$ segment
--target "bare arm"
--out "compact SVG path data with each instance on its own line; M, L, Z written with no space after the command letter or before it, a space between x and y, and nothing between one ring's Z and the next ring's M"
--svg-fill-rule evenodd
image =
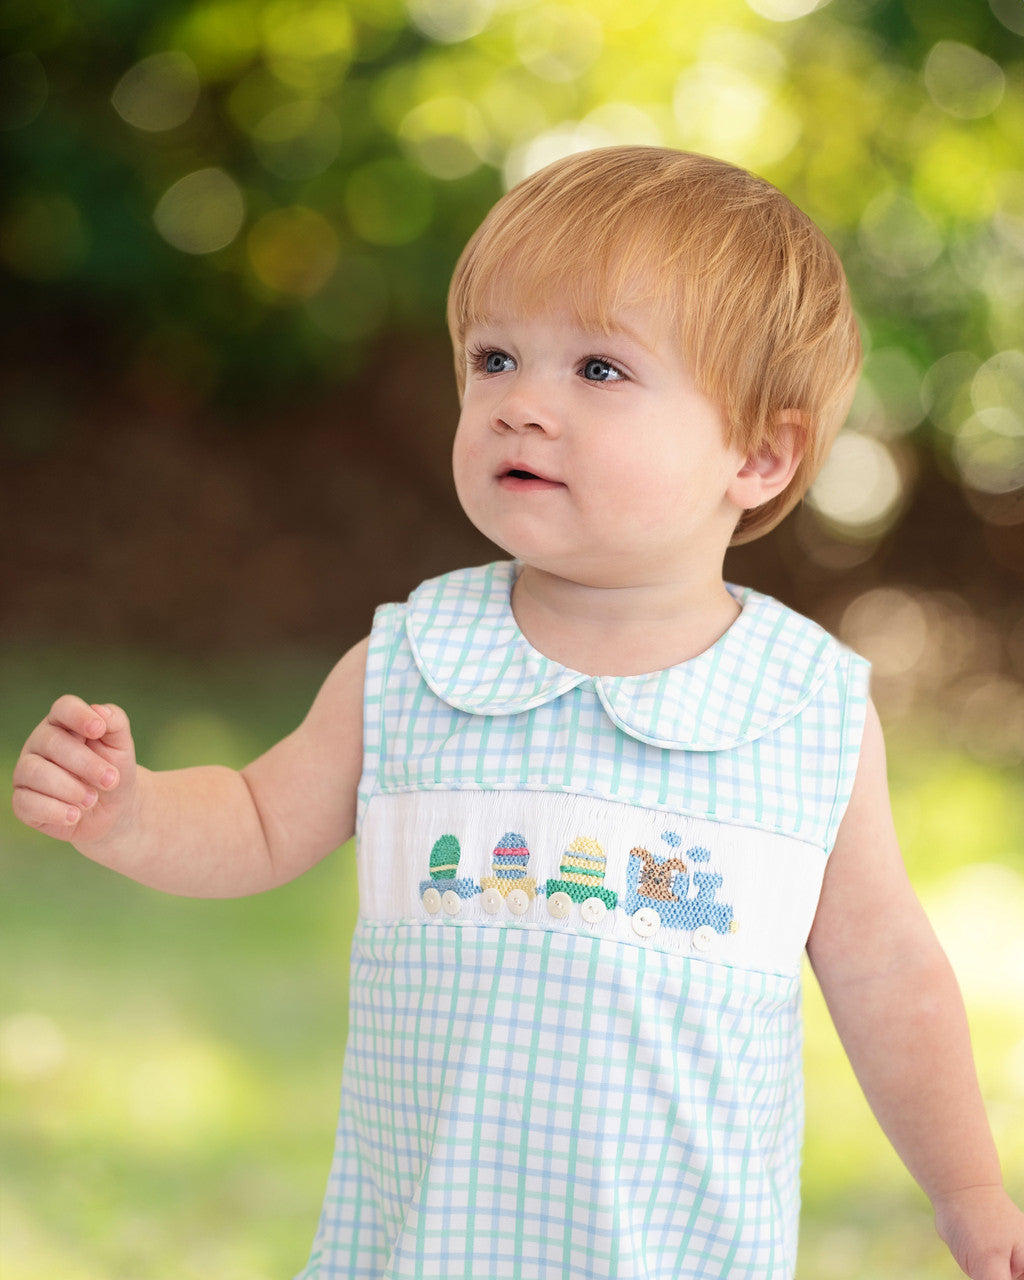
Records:
M827 869L821 900L807 949L834 1022L867 1099L898 1154L933 1203L938 1228L962 1269L976 1280L1007 1280L1024 1275L1024 1217L1006 1196L974 1066L964 1006L954 974L906 875L891 817L881 727L871 707L853 794Z
M315 864L352 835L362 752L362 696L367 641L348 652L327 678L302 725L242 771L212 766L154 773L137 765L127 715L117 707L90 705L70 695L57 700L47 718L31 733L15 770L13 807L19 819L53 837L70 841L81 853L146 885L185 896L222 897L255 893L288 882Z

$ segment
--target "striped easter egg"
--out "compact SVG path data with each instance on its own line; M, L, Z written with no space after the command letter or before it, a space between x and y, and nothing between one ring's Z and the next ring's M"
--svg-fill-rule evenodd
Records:
M492 864L494 876L500 880L509 881L520 880L525 876L530 855L524 838L520 833L508 832L501 837L493 851Z
M602 847L595 839L588 837L579 837L570 844L561 862L561 875L563 880L586 889L597 889L603 884L606 867L606 859Z
M456 873L461 851L459 841L454 835L446 834L435 841L430 854L430 874L432 878L442 880L454 880Z

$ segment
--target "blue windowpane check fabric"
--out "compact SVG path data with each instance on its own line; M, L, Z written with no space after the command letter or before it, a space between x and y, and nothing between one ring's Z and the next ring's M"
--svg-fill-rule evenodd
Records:
M405 605L378 610L368 662L358 847L361 916L353 943L349 1035L335 1157L314 1250L301 1278L452 1276L785 1280L795 1267L801 1125L799 962L827 858L852 787L866 702L867 666L816 626L762 595L736 590L742 616L715 646L688 664L649 676L598 680L560 666L534 651L516 627L508 599L517 567L499 563L424 583Z

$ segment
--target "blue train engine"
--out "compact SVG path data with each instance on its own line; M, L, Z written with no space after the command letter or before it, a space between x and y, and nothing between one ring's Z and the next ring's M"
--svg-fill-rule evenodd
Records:
M661 858L640 846L630 849L627 871L627 888L622 900L622 908L631 919L634 932L647 938L663 927L692 932L694 949L707 950L716 934L725 935L738 930L731 906L718 900L717 894L723 883L722 875L701 870L690 871L691 865L709 862L711 854L708 849L697 845L686 850L685 859L675 854L682 842L678 834L671 832L662 835L672 852ZM691 896L691 883L696 892Z

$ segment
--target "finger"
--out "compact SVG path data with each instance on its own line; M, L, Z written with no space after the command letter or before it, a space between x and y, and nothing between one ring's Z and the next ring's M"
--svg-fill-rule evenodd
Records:
M56 725L46 724L30 739L15 771L16 781L32 786L31 778L36 767L35 760L46 761L102 791L108 791L117 785L120 776L117 767L95 749L71 732Z
M26 787L19 787L14 790L12 805L16 817L24 824L56 838L66 840L71 838L81 817L81 809L53 797L40 794Z
M44 723L61 727L86 739L100 738L107 732L107 722L97 709L75 695L63 695L54 702Z
M19 764L15 772L16 785L84 810L91 808L98 800L98 790L67 770L40 756L34 754L25 757Z
M124 709L112 704L93 704L91 709L103 719L103 733L98 736L104 747L114 751L133 751L133 746L129 719Z

